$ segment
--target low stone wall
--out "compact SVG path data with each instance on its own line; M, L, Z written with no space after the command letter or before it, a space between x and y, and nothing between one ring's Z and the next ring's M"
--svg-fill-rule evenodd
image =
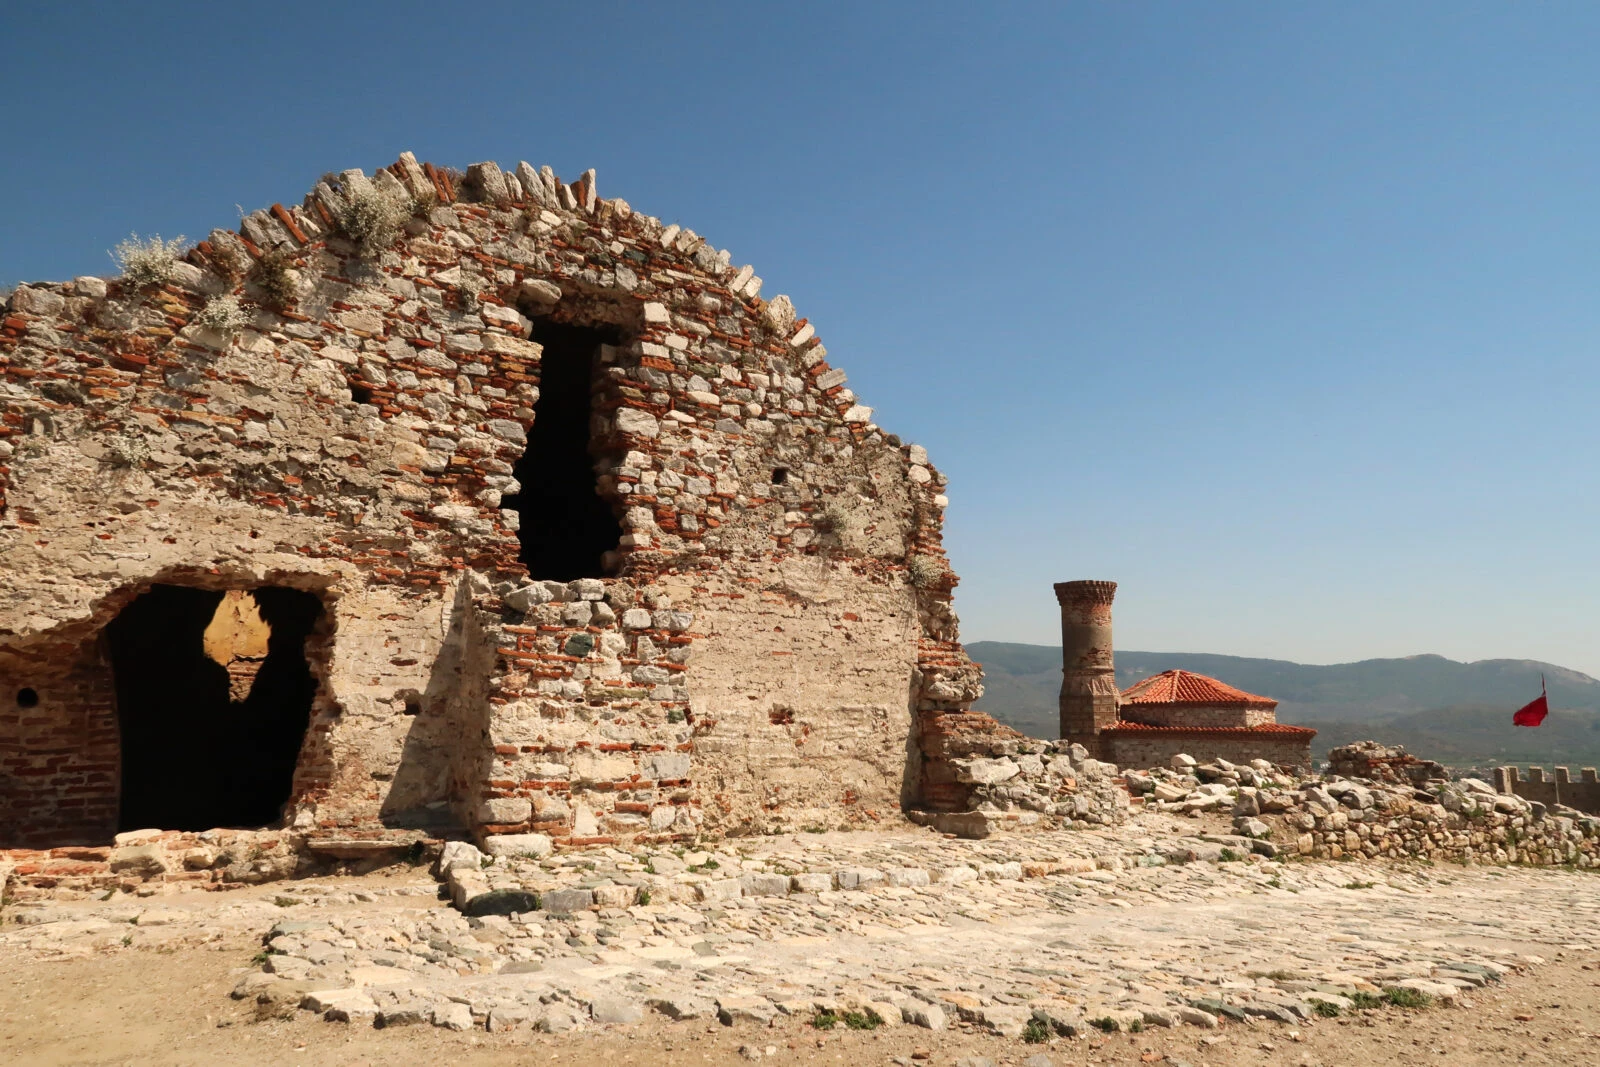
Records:
M1342 779L1305 783L1294 794L1262 794L1242 788L1234 807L1238 827L1260 815L1272 815L1271 808L1290 805L1278 819L1297 854L1318 858L1365 857L1414 858L1444 861L1600 868L1600 820L1568 808L1555 809L1514 795L1497 794L1489 784L1474 779L1438 784L1436 791L1393 789Z
M1561 766L1554 767L1553 779L1546 780L1543 767L1529 767L1527 779L1520 778L1518 767L1495 768L1495 785L1498 792L1516 796L1546 805L1560 804L1590 814L1600 814L1600 779L1595 768L1582 768L1580 781L1572 781L1569 768Z
M1100 735L1101 754L1104 759L1121 767L1134 768L1167 767L1176 755L1187 754L1202 762L1221 760L1233 763L1247 764L1256 759L1263 759L1274 765L1291 769L1299 773L1308 773L1311 769L1309 742L1301 735L1244 734L1232 735L1224 731L1195 730L1181 732L1107 730Z
M42 897L71 899L113 891L132 892L143 885L225 887L365 869L438 852L443 843L416 831L322 832L223 829L198 832L144 830L116 834L114 845L0 850L0 900L27 900Z

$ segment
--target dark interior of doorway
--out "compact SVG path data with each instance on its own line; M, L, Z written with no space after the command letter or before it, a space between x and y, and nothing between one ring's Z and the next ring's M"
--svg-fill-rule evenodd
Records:
M289 795L317 684L305 656L305 641L324 609L315 595L289 588L267 587L251 591L261 618L270 628L267 653L244 700L231 701L228 670L205 655L202 637L224 595L220 592L157 584L122 611L105 630L115 679L122 748L122 780L119 830L150 828L200 830L221 827L258 827L277 822Z
M602 556L618 547L622 531L609 503L599 496L591 450L591 403L600 345L619 343L616 329L577 326L535 318L532 339L541 344L540 393L526 450L513 470L522 492L503 498L502 507L516 509L520 518L520 558L533 578L562 581L606 575Z

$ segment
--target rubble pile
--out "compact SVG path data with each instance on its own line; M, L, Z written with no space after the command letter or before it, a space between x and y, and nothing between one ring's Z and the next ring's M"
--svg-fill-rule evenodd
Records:
M1449 775L1445 767L1436 761L1424 760L1405 752L1404 746L1386 746L1372 739L1330 749L1328 773L1346 778L1357 778L1388 782L1408 782L1413 785L1422 786L1430 782L1447 779Z

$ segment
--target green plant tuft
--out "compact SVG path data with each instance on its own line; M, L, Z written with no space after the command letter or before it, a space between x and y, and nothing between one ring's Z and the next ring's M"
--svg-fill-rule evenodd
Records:
M836 1013L826 1010L819 1010L814 1015L811 1021L813 1027L820 1030L831 1030L839 1023L840 1019Z
M1355 991L1348 996L1354 1008L1361 1009L1368 1009L1380 1007L1384 1002L1384 997L1363 991Z
M1106 1016L1089 1020L1089 1025L1106 1033L1112 1033L1120 1031L1121 1027L1119 1022L1115 1019L1109 1016Z
M1022 1033L1022 1039L1025 1043L1034 1044L1046 1043L1051 1035L1050 1027L1042 1020L1036 1017L1030 1019Z
M1313 999L1310 1003L1313 1011L1317 1016L1327 1018L1337 1017L1342 1013L1339 1006L1331 1002Z
M869 1008L865 1012L855 1011L847 1011L842 1014L842 1019L848 1028L854 1030L874 1030L883 1025L885 1021L877 1012Z
M1404 987L1389 987L1384 990L1384 998L1395 1007L1420 1009L1429 1007L1433 1000L1431 995L1421 991Z

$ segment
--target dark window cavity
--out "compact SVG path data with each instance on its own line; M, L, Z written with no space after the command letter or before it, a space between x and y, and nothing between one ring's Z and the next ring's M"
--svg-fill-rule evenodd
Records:
M591 444L591 400L596 381L600 345L617 343L615 331L568 325L535 318L532 339L543 346L538 400L526 450L514 470L522 491L504 498L502 506L516 509L520 518L520 557L534 579L566 580L605 576L604 555L617 548L622 531L609 502L599 496Z

